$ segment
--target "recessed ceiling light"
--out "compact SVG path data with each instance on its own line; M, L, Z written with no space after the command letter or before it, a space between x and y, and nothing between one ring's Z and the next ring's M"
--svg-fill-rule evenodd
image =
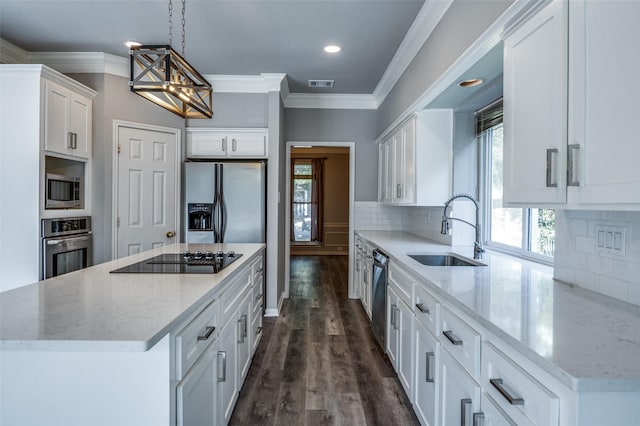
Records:
M335 45L328 45L323 48L323 50L327 53L338 53L343 49L339 46Z
M473 78L475 79L471 79L463 80L457 83L459 87L472 87L477 86L483 84L484 80L481 78Z
M126 47L130 48L135 47L141 46L142 44L142 43L135 41L129 40L124 43Z

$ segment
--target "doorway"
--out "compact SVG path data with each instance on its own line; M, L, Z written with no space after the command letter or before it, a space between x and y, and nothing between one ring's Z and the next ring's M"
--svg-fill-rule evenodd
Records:
M287 172L285 201L286 205L285 242L285 288L284 297L289 297L291 271L289 262L292 255L305 255L346 254L348 259L348 298L357 298L353 285L352 269L354 229L355 153L355 142L309 142L289 141L286 145L286 163L289 168ZM323 183L340 186L340 194L326 195L331 189L327 185L322 189L326 196L319 200L313 192L319 188L306 180L317 173L316 167L322 167ZM325 207L320 215L322 222L318 224L318 200ZM298 167L289 167L293 164Z
M113 225L113 258L115 259L171 244L179 242L179 235L180 141L181 130L134 123L114 122L114 135L116 146L114 164Z

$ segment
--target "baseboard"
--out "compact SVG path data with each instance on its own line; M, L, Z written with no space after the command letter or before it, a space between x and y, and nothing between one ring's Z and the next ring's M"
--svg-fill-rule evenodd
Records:
M264 317L278 317L281 310L284 299L284 291L280 296L278 303L278 308L274 309L275 308L270 308L265 310Z

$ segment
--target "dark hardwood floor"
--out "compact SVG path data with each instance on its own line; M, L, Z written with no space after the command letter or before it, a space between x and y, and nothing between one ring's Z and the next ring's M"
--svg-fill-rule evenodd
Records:
M284 301L280 318L263 318L263 335L230 422L235 425L416 425L418 421L387 357L378 346L370 329L368 319L359 301L348 299L347 256L292 256L291 261L290 299Z

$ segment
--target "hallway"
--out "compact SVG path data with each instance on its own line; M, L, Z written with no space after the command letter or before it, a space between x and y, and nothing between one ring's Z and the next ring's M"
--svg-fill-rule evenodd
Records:
M347 299L348 258L344 256L291 256L290 298L284 301L280 318L263 318L264 333L229 424L236 425L413 425L418 422L391 365L375 341L369 327L368 319L359 301Z

